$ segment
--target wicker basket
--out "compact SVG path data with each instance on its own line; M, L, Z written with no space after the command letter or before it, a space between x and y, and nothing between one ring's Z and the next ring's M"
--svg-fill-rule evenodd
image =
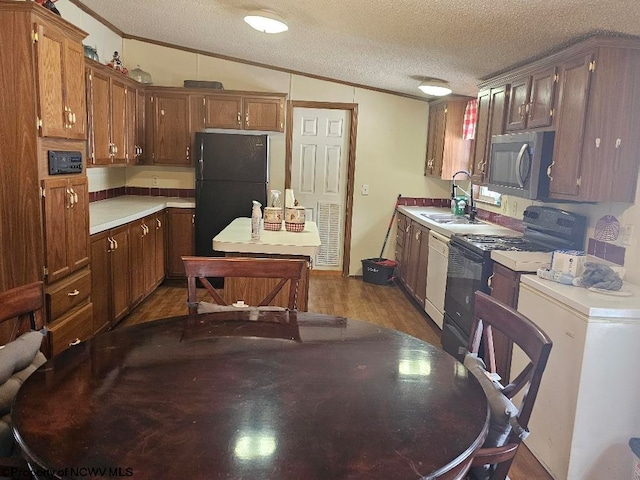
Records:
M304 230L305 224L303 223L296 223L286 222L285 220L285 229L290 232L301 232Z

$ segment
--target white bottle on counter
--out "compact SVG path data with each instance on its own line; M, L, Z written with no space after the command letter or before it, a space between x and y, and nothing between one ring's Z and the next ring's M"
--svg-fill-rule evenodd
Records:
M261 204L255 200L251 203L253 203L251 220L251 240L260 240L260 226L262 216L261 209Z

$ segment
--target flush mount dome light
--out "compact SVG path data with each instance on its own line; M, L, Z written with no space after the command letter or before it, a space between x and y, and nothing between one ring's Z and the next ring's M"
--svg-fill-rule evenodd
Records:
M428 95L437 96L444 96L450 94L452 91L449 85L446 81L440 79L430 78L426 78L418 87L422 92Z
M279 33L289 30L283 18L269 11L261 10L259 11L253 11L248 13L244 18L245 22L249 24L252 28L265 33Z

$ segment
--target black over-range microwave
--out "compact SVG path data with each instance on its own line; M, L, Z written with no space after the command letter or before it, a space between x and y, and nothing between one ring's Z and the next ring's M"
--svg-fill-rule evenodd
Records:
M551 131L531 132L492 136L488 170L488 182L487 187L491 190L499 193L533 199L545 199L549 193L549 179L547 171L552 162L554 136L555 132Z

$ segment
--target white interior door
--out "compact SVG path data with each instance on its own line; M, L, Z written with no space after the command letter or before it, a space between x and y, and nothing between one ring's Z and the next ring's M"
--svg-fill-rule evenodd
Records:
M307 220L311 220L317 223L322 244L319 252L314 259L314 268L328 270L342 270L344 243L344 223L346 203L347 170L350 132L349 111L345 110L307 108L295 107L293 117L292 161L291 170L291 187L299 204L305 207Z

